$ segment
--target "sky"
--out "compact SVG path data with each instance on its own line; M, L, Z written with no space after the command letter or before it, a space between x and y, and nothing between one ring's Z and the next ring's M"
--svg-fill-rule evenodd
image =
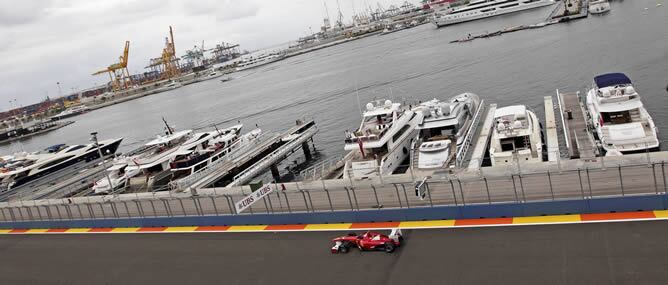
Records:
M49 96L53 98L108 82L108 75L92 76L93 72L103 69L118 60L126 40L130 40L129 70L132 74L144 72L149 59L160 55L171 24L174 30L175 45L178 56L204 41L205 49L221 42L239 43L243 50L255 50L295 40L309 33L309 27L317 32L325 15L324 0L206 0L188 1L166 0L102 0L98 1L80 0L0 0L0 87L0 110L6 110L39 102ZM354 9L358 12L364 7L388 6L392 4L399 6L404 0L339 0L341 9L346 21L350 21ZM337 13L337 0L326 0L332 24Z

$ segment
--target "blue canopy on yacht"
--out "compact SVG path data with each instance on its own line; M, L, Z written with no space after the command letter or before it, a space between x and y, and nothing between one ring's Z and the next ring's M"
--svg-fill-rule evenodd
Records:
M621 85L631 84L631 81L625 74L621 73L607 73L609 74L604 74L596 76L594 79L595 84L598 88L602 88L610 86Z

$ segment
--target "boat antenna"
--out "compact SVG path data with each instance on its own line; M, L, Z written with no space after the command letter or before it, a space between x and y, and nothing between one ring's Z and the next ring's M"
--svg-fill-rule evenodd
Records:
M169 125L163 116L162 119L164 123L166 126L168 134L171 135L173 134L173 130Z
M216 130L218 134L219 137L221 135L220 130L217 128L217 124L214 123L213 125Z

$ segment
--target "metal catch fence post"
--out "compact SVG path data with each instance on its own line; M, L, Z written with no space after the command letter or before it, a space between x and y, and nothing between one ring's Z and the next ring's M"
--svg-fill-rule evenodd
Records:
M455 206L458 206L458 201L456 195L454 184L451 179L448 179L448 180L450 184L453 196L454 202L455 202Z
M378 198L377 192L375 186L371 185L372 190L374 194L375 199L377 207L377 209L381 209L381 205Z
M622 170L621 165L618 165L618 171L619 175L620 183L621 192L622 196L625 196L625 194L623 182Z
M430 191L429 183L425 181L425 188L427 192L428 200L429 198L430 207L434 207L433 202L431 194L431 189ZM463 196L463 191L462 194ZM461 187L461 184L460 185Z
M399 191L397 185L398 184L393 184L394 187L396 192L397 198L400 208L404 208L403 207L399 193Z
M310 203L312 212L315 212L315 208L313 204L312 198L310 194L310 191L306 190L303 191L306 193L306 194L308 198L309 202Z
M334 210L330 194L328 189L324 188L323 189L325 192L327 196L328 201L330 208L330 209L333 213Z
M486 177L483 177L484 182L485 186L488 199L488 204L492 204L490 192L488 182Z
M463 189L462 184L459 178L457 178L457 180L460 190L460 192L462 200L462 205L466 206L465 197ZM431 201L431 195L430 198L430 203ZM428 184L427 187L428 189Z
M209 196L210 199L212 203L216 217L217 215L218 217L219 213L215 200L215 198L213 196Z
M351 196L350 195L349 191L347 187L344 187L345 190L348 198L351 209L353 211L355 210L354 207Z

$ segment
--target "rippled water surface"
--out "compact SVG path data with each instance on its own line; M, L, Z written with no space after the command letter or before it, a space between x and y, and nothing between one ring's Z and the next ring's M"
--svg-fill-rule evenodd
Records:
M624 72L631 77L659 128L661 138L668 132L668 101L666 89L668 80L668 7L656 7L656 1L612 1L612 12L603 16L591 16L587 19L458 44L448 43L471 33L482 33L521 23L536 23L547 15L550 8L436 29L431 24L383 36L374 36L292 58L243 73L233 74L234 80L224 83L213 80L101 109L73 118L78 122L60 130L1 148L2 154L20 150L33 151L58 143L78 144L88 142L89 132L98 131L101 138L125 137L121 151L133 149L162 131L162 116L178 128L204 128L216 122L220 126L231 125L239 120L246 124L246 131L257 124L266 131L276 131L288 128L301 116L315 119L320 129L314 143L324 156L343 154L343 132L358 126L360 119L358 95L362 106L374 98L425 100L433 98L445 99L462 92L475 92L488 102L500 105L525 104L543 116L543 96L554 95L557 88L565 91L586 90L595 74L617 71Z

